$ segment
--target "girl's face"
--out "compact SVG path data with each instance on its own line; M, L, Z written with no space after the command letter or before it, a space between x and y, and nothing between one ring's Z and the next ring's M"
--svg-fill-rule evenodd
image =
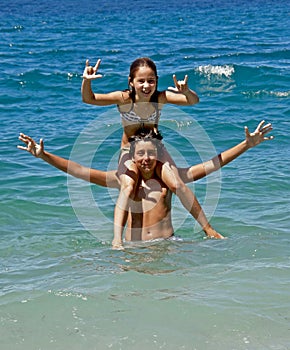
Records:
M129 82L130 86L134 88L136 93L136 101L141 102L146 102L150 101L151 96L153 95L157 87L157 78L153 70L147 66L142 66L137 70L135 74L134 79Z

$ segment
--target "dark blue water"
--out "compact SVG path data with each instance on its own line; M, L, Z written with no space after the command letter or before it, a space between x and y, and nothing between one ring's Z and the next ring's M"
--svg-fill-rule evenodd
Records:
M290 7L288 1L157 1L146 3L139 1L15 1L11 3L5 0L0 11L0 54L1 64L0 87L1 124L0 155L1 174L0 193L0 259L1 303L0 334L3 349L199 349L289 349L289 213L290 209L289 192L290 117L289 108L289 19ZM38 139L43 136L46 149L59 155L103 170L116 167L121 131L119 116L115 108L83 105L80 93L82 71L87 57L93 63L100 57L102 78L92 84L96 91L105 92L126 88L130 62L140 56L149 56L157 63L160 90L173 85L172 73L181 78L188 73L190 87L198 93L201 102L196 106L180 108L169 106L164 109L160 123L166 145L171 148L177 163L195 164L243 140L245 124L253 131L261 119L273 123L275 139L249 151L217 174L192 185L216 229L229 238L225 242L207 241L177 200L174 201L173 221L176 232L185 242L159 242L130 247L123 252L111 251L113 209L117 193L93 186L71 178L17 148L19 131Z

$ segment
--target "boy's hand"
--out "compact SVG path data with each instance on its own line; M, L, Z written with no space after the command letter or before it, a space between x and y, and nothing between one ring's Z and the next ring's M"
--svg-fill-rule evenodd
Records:
M22 146L17 146L18 149L21 149L26 151L30 153L34 156L38 158L40 158L43 156L44 150L44 146L43 139L40 139L40 143L38 145L34 140L34 139L29 136L22 133L21 132L18 139L26 144L26 147Z

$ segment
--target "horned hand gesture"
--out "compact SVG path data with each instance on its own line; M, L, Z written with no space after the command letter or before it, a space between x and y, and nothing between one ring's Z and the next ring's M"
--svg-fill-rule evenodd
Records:
M83 79L92 80L100 78L102 78L102 76L101 74L97 74L97 72L99 68L101 61L101 59L98 59L98 60L94 67L90 66L89 61L90 60L86 60L86 66L83 73Z
M188 92L189 91L188 84L188 75L185 75L184 80L177 80L175 73L173 76L173 79L175 87L169 87L168 89L174 92L176 92L184 94Z

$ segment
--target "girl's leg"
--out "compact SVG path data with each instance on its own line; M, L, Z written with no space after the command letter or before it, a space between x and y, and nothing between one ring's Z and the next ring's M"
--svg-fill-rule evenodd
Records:
M114 214L114 238L112 243L113 249L122 249L122 239L123 233L127 220L128 216L128 212L129 202L134 197L135 187L137 180L137 170L133 162L129 158L129 154L124 154L121 158L119 163L118 172L120 180L120 190L118 199L115 207Z
M178 171L173 160L172 159L165 148L164 149L163 155L161 163L160 176L163 182L167 185L169 189L177 195L183 205L187 210L197 221L200 225L207 236L217 238L223 238L223 236L221 235L212 228L207 219L204 212L199 203L197 199L193 193L184 183L179 176Z

